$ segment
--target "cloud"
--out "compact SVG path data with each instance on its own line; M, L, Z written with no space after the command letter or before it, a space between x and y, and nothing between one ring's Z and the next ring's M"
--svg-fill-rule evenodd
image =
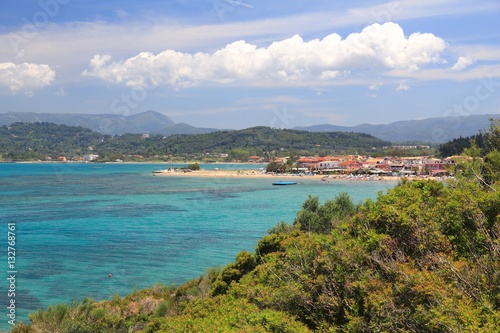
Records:
M450 69L456 71L460 71L473 64L474 62L474 60L468 57L461 57L463 56L459 57L457 61Z
M116 12L115 13L118 18L123 20L128 18L129 16L128 12L124 10L118 9L114 11Z
M457 54L460 54L468 58L474 59L476 61L492 61L496 62L500 61L500 46L493 45L470 44L466 45L456 46L453 47Z
M23 90L29 92L34 89L39 89L49 85L55 79L55 73L48 65L42 64L23 63L18 65L10 62L3 63L0 63L0 85L7 86L13 94Z
M374 90L378 91L381 86L383 86L383 83L381 82L378 82L371 84L369 87L370 90Z
M489 65L475 66L466 71L452 71L448 68L437 69L435 68L422 70L415 72L410 72L398 70L393 70L388 72L387 75L392 77L399 78L404 77L408 79L412 79L422 81L449 80L460 81L473 80L477 80L478 78L487 77L500 78L500 64L493 64Z
M396 89L396 91L406 91L410 89L410 87L407 83L407 80L401 80L398 85Z
M57 96L67 96L67 93L66 93L64 88L62 87L60 87L54 94Z
M499 8L495 1L447 0L406 0L402 1L382 0L375 5L371 2L353 2L341 7L335 2L306 3L302 6L296 7L290 6L286 11L272 12L245 10L244 13L255 13L242 20L229 20L242 17L227 15L227 20L218 19L215 11L211 8L211 19L203 20L194 20L191 11L173 12L169 9L165 12L159 11L153 15L149 12L135 11L131 9L126 12L117 10L115 15L128 16L118 20L111 18L109 22L100 20L66 21L59 23L57 19L33 33L23 28L15 27L3 29L0 33L0 63L10 61L48 64L53 68L58 68L58 83L65 84L80 82L81 68L86 68L94 55L112 54L115 61L132 57L145 50L157 54L166 49L188 52L199 51L208 52L239 39L243 39L260 47L270 45L272 41L283 40L298 32L303 36L323 36L330 32L353 27L363 27L375 22L415 20L420 18L437 17L441 20L454 16L475 13L490 13ZM454 45L448 46L453 48L462 47L463 51L452 53L464 56L469 56L478 61L483 58L469 53L480 49L481 45ZM325 86L344 81L331 81L330 77L336 75L343 80L347 79L341 72L324 72L322 81ZM488 50L489 55L498 60L498 50ZM257 84L277 85L275 83L257 82ZM306 85L304 80L294 85ZM64 50L59 53L53 50ZM193 4L195 0L187 0Z
M189 53L167 50L156 54L144 52L122 61L114 61L110 55L95 55L90 62L89 68L82 73L86 77L95 77L110 83L132 86L158 86L187 87L204 82L225 83L265 81L280 82L294 82L306 80L335 80L354 71L382 71L392 69L414 72L427 64L440 62L440 54L446 47L444 40L429 33L415 33L406 37L401 27L393 22L383 24L373 24L365 28L359 33L352 33L344 39L338 34L333 33L321 39L305 41L298 35L280 41L276 41L265 47L259 47L241 40L231 43L212 53Z
M301 99L296 96L286 95L277 95L273 96L257 97L242 98L237 101L238 104L251 105L273 105L280 104L278 105L289 104L293 104L295 105L303 103L307 103L309 102Z

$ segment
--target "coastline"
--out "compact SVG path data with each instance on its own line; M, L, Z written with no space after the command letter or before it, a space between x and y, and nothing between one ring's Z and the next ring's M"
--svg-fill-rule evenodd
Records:
M142 164L149 165L147 164L156 165L160 164L169 165L187 165L196 163L202 165L200 164L211 165L245 165L266 166L266 163L256 163L234 162L213 162L187 161L124 161L120 162L112 161L99 162L91 161L57 161L0 161L0 163L17 164L93 164L97 165L102 164Z
M73 161L0 161L0 164L45 164L49 165L54 164L69 164L100 165L155 165L157 166L164 165L172 168L170 172L165 169L152 171L152 176L211 178L242 178L271 179L283 181L327 181L347 181L351 182L358 181L385 181L398 182L403 179L412 180L429 180L444 181L454 177L413 176L415 175L403 176L397 176L359 175L355 176L351 175L322 175L316 174L312 176L292 174L273 174L263 173L262 169L238 168L238 166L247 166L262 167L266 164L234 162L214 163L190 162L179 162L175 161L169 162L136 161L116 162L95 162ZM195 163L215 166L220 165L222 166L227 165L235 166L231 169L217 169L219 168L210 169L190 170L185 173L183 169L178 169L178 166L191 164Z
M258 170L203 170L189 171L185 172L181 170L175 170L167 171L165 170L153 172L153 176L166 177L183 177L206 178L239 178L246 179L250 178L259 179L284 180L317 181L350 181L391 181L395 182L399 181L402 177L392 176L385 176L381 177L373 175L374 176L358 176L336 175L331 175L327 176L319 175L307 176L309 175L279 174L271 174L259 172Z

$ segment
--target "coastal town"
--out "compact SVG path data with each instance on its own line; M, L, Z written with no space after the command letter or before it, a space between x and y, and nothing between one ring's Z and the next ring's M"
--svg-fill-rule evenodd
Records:
M301 156L292 162L291 164L288 157L268 159L258 156L250 156L246 162L249 163L268 163L273 162L281 164L286 164L293 165L292 171L304 172L349 174L356 173L387 174L425 175L438 176L448 175L450 167L459 162L463 161L467 157L461 156L452 156L441 159L431 156L416 156L400 157L394 156L374 157L363 155L340 155L338 156L326 156L322 157L314 156Z
M434 177L448 176L451 172L450 170L456 163L464 161L467 158L463 156L452 156L441 159L431 156L412 156L402 157L394 156L374 157L363 155L313 156L302 156L293 158L287 157L275 157L269 158L253 155L244 160L232 161L233 162L247 164L256 164L256 169L267 169L260 166L267 166L268 171L275 173L285 172L292 173L337 174L345 175L358 174L413 176L427 175ZM62 155L55 159L47 157L46 162L99 162L99 155L95 154L90 154L82 157L69 159ZM152 162L139 155L132 156L135 162ZM164 156L170 160L169 164L182 164L182 161L176 161L175 156ZM110 162L120 163L124 162L121 158ZM271 165L278 166L279 170L273 170ZM195 161L189 163L199 163ZM236 165L234 169L239 169ZM222 163L217 161L215 164Z
M301 156L294 160L290 160L290 157L282 157L266 158L254 155L248 157L247 161L238 161L238 163L259 164L269 164L274 163L280 165L286 165L290 166L289 171L293 173L309 172L323 174L361 174L359 173L382 175L396 174L401 175L427 175L436 177L449 175L451 166L458 162L462 161L467 157L461 156L453 156L441 159L430 156L419 156L397 157L392 156L378 157L374 157L363 155L351 155L329 156L320 157L316 156ZM62 155L54 160L48 157L45 162L97 162L100 155L90 154L78 159L68 159ZM143 156L133 156L136 161L144 161ZM112 162L123 163L123 159L117 159ZM169 157L174 161L174 157Z
M463 161L465 157L458 156L442 159L423 156L419 157L390 157L376 158L359 155L344 155L340 156L329 156L321 157L301 156L295 160L285 157L268 160L258 156L250 156L245 164L255 164L255 168L240 170L236 163L233 169L201 166L196 162L183 167L170 166L166 169L154 170L152 175L159 176L224 177L254 178L272 176L321 176L321 180L338 179L377 180L398 179L402 177L413 178L422 178L445 179L453 175L453 166L458 162Z
M342 174L367 173L383 175L394 174L418 175L443 176L449 174L449 167L455 164L457 160L464 159L459 156L454 156L442 159L427 156L397 157L389 156L376 158L362 155L344 155L340 156L310 157L300 157L295 163L295 171L306 171L318 173L338 173ZM262 162L255 156L251 156L248 162ZM275 162L286 163L286 158L276 159Z

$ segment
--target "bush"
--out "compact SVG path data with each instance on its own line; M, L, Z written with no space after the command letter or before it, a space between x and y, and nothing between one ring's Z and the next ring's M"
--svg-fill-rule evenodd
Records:
M188 167L188 169L195 171L200 170L200 167L198 163L192 163L194 164L189 164Z
M227 265L214 283L213 282L211 293L214 296L224 294L229 286L233 281L237 282L243 276L251 271L256 267L257 263L255 256L249 252L243 251L238 254L236 258L236 262Z

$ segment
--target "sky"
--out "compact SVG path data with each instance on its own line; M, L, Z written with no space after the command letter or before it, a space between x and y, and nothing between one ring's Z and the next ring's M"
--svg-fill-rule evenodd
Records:
M279 128L325 124L351 126L364 123L385 124L398 121L453 116L462 117L479 114L500 114L500 0L436 0L364 1L298 0L276 1L246 0L108 0L0 0L0 113L15 112L78 113L129 115L151 110L165 114L177 122L184 122L194 126L227 129L238 129L261 125Z

